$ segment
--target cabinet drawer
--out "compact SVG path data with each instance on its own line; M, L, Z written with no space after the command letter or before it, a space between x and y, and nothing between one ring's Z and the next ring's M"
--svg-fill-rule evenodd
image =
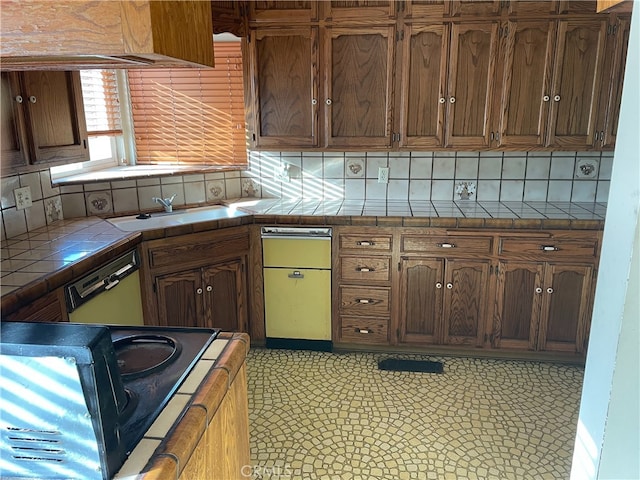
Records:
M356 281L364 283L370 280L375 281L391 281L391 259L388 257L342 257L340 260L340 275L342 280Z
M385 315L389 313L390 297L390 288L380 287L362 287L340 286L340 306L343 311L361 315Z
M493 237L473 237L451 236L410 235L402 235L401 248L403 252L419 252L434 253L440 255L481 254L491 254Z
M355 234L339 234L339 245L340 249L348 249L362 251L385 252L391 252L392 244L392 235L377 235Z
M151 267L172 266L179 264L204 264L213 259L245 252L249 250L249 236L245 232L235 235L199 235L195 239L187 235L174 242L170 240L153 241L149 242L148 259Z
M360 317L340 316L340 341L350 343L379 344L389 344L389 321L385 318L372 318Z
M596 257L598 252L598 241L595 239L573 240L556 240L547 238L535 239L531 240L502 238L500 242L500 255L519 257L532 257L552 260L555 258L575 258L592 259Z

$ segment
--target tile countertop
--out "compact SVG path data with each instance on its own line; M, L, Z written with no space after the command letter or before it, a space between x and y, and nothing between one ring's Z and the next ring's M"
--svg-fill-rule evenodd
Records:
M606 203L537 202L457 201L419 201L365 200L279 199L257 199L240 198L224 201L228 205L258 215L298 215L321 216L382 216L456 218L492 218L525 219L604 220L606 209Z
M103 219L94 217L68 219L1 241L0 292L3 296L29 284L34 285L46 279L41 295L72 280L131 248L143 240L249 223L268 223L282 221L286 223L320 223L346 225L380 225L515 228L577 228L602 229L606 210L605 203L530 202L416 201L341 200L304 199L300 200L238 198L225 201L225 205L243 210L252 215L243 218L172 227L144 232L123 232Z

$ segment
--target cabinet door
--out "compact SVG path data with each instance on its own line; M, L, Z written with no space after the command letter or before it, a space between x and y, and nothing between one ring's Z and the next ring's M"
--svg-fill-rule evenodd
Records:
M397 14L397 9L401 6L399 1L395 0L332 0L328 1L319 2L324 9L323 15L328 21L339 22L356 22L369 23L377 21L387 21L396 18Z
M620 108L624 74L625 70L630 30L630 18L623 18L616 21L608 30L605 63L603 70L604 74L601 91L596 146L610 151L615 146Z
M328 146L359 147L363 145L391 147L391 101L394 48L394 27L342 28L328 27L325 48L326 68L325 107L327 128Z
M251 23L286 22L286 24L299 23L308 23L318 19L318 6L320 2L308 0L252 0L248 2L249 8L249 17Z
M533 16L543 18L549 15L556 13L558 9L558 0L542 0L538 1L534 0L509 0L508 5L507 12L509 16L517 15L520 19L524 16Z
M443 24L432 25L406 25L405 30L405 39L402 43L404 51L402 65L401 135L400 146L417 147L442 147L444 139L445 91L446 86L447 56L449 45L449 28Z
M538 344L538 350L584 353L586 347L585 337L589 320L591 300L591 283L593 272L593 266L575 265L548 264L545 271L545 276L542 307L543 315L541 323Z
M494 15L500 12L502 0L452 0L449 7L451 16L471 16Z
M489 272L489 261L474 261L446 260L444 304L442 317L444 325L443 332L443 343L460 345L481 346L483 342L483 329L486 312Z
M608 20L606 16L604 20L562 20L558 22L558 30L554 71L551 93L551 108L548 145L569 148L584 148L593 144L596 127L598 103L602 79Z
M29 161L28 154L26 149L27 145L24 128L24 97L22 93L18 74L11 72L1 72L0 75L0 106L1 110L0 115L0 132L1 162L3 173L15 167L20 166L27 165Z
M405 0L404 5L404 13L405 19L409 18L422 19L428 18L434 20L443 16L449 5L448 0Z
M528 350L535 350L540 318L543 287L543 264L501 262L498 266L498 272L494 315L490 338L492 347Z
M233 261L207 267L203 269L203 288L205 297L203 319L205 326L220 328L227 331L247 331L247 318L246 283L243 279L244 273L244 262L241 258Z
M495 70L497 54L498 22L487 22L480 24L453 24L452 28L447 95L446 146L480 148L489 146L490 140L489 133L491 121L490 117L494 87Z
M301 28L295 29L258 29L251 32L250 55L253 70L252 81L252 97L254 101L254 113L255 145L260 148L299 147L318 146L318 59L317 28Z
M409 343L435 344L441 343L442 333L441 317L444 285L443 287L443 261L436 259L411 259L403 258L401 265L401 282L400 289L401 309L399 331L399 341Z
M497 142L501 146L518 146L527 147L544 145L550 102L550 93L553 53L553 48L555 41L555 21L530 21L508 22L505 26L507 34L502 40L499 70L500 96L496 96L499 111L498 124L499 137Z
M27 108L27 116L31 139L30 149L33 163L60 161L84 161L89 159L86 128L79 72L51 71L29 71L22 73L24 84L25 97L24 101Z
M159 276L155 280L155 286L157 297L157 305L158 325L165 326L204 327L210 326L202 322L203 300L202 275L200 269L186 271Z

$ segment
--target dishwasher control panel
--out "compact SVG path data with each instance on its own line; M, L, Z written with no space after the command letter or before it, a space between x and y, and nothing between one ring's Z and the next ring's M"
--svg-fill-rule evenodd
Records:
M66 286L65 291L68 312L70 313L89 300L100 293L109 290L114 287L122 280L139 269L139 259L136 251L132 250L85 276Z

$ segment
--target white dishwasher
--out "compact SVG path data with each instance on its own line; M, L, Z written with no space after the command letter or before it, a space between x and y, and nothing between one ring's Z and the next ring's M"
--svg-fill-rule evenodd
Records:
M281 348L332 351L331 331L331 228L309 227L262 227L263 266L265 311L266 344L267 348Z

